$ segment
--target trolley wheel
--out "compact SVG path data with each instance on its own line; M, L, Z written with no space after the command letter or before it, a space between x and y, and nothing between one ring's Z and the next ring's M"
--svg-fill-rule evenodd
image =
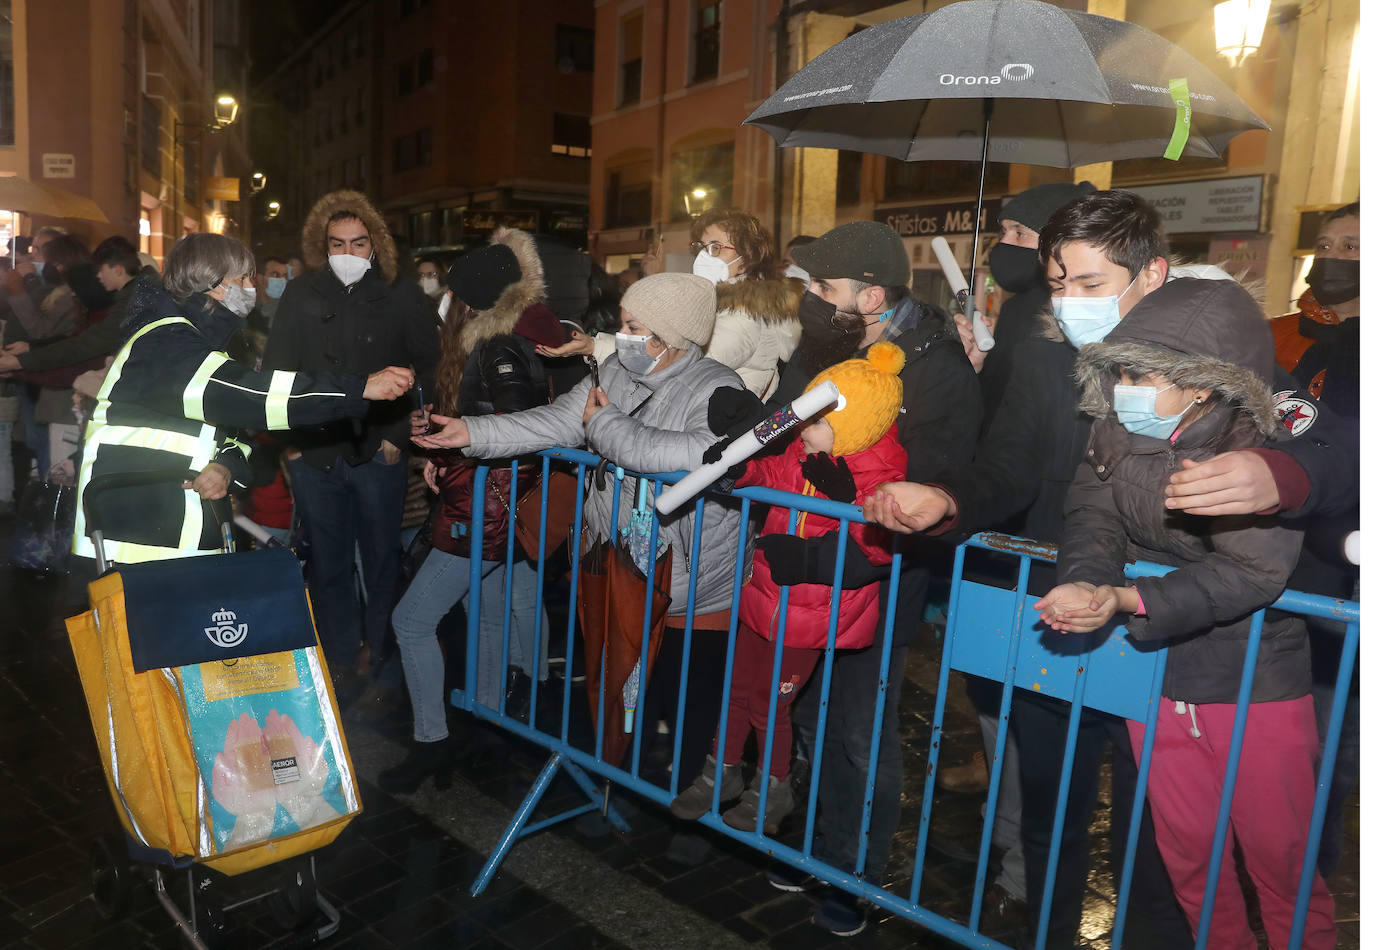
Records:
M275 921L284 928L295 929L310 921L316 913L316 883L312 862L307 857L289 862L282 866L277 882L277 888L268 899L268 907Z
M227 946L226 939L230 929L230 923L225 907L226 899L220 888L215 886L217 882L214 877L207 876L203 878L197 875L196 880L196 918L192 923L198 939L206 946L213 949Z
M132 871L124 841L115 835L100 835L93 840L90 847L89 861L92 895L98 911L105 919L115 919L123 914L129 894Z

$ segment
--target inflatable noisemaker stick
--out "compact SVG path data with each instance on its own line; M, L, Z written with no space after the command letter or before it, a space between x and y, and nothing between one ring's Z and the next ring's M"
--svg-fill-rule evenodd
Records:
M994 338L983 322L982 315L973 309L973 296L970 292L967 281L958 266L947 241L943 236L938 236L932 240L931 244L941 268L972 328L973 335L978 349L985 352L991 350L995 344Z
M802 394L788 406L761 421L750 430L740 435L729 444L718 461L703 465L660 493L655 506L661 515L669 515L688 500L723 476L731 467L749 459L766 445L797 425L836 403L843 405L843 398L834 382L827 380Z

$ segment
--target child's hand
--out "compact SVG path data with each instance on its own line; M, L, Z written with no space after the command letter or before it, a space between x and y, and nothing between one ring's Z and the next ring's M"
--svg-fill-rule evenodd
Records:
M845 503L854 503L857 498L857 486L847 463L843 457L835 458L824 452L806 456L801 466L803 476L829 499Z
M1056 586L1032 607L1041 612L1041 620L1052 629L1062 633L1089 633L1102 627L1119 611L1136 609L1138 598L1131 604L1131 599L1137 597L1131 589L1114 587L1107 585L1095 586L1085 581Z

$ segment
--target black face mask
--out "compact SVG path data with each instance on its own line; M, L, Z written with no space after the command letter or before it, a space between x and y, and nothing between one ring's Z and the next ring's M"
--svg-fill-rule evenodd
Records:
M864 325L861 319L837 312L837 307L809 291L802 295L798 313L802 334L794 357L807 372L814 374L830 366L850 358L856 354L864 333Z
M1307 280L1318 302L1324 306L1332 306L1347 302L1360 296L1359 279L1359 261L1335 258L1315 258L1311 267Z
M988 261L992 276L1000 287L1012 293L1022 293L1042 285L1041 271L1038 250L1000 242L995 244L989 253Z

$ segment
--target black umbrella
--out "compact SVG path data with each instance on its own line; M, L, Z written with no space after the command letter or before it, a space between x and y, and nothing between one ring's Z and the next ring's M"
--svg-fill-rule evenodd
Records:
M1233 136L1250 129L1269 127L1229 87L1193 57L1151 31L1127 22L1059 8L1037 0L961 0L935 11L876 24L835 45L798 71L745 121L768 131L781 146L834 148L881 154L905 160L981 160L985 172L989 154L997 161L1066 167L1138 157L1219 156ZM970 109L968 99L982 100L982 110Z

